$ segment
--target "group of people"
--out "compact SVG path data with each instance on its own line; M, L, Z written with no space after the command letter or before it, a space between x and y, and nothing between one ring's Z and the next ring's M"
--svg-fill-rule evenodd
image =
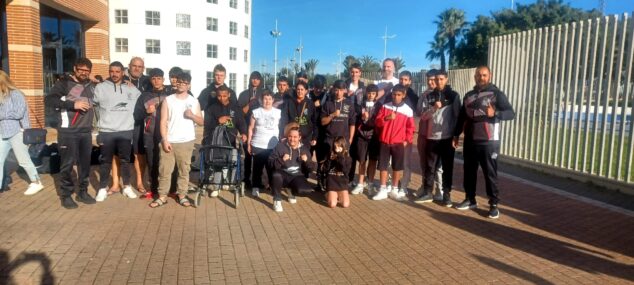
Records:
M490 83L491 71L486 65L476 68L474 89L462 97L447 84L447 73L443 70L432 70L426 73L427 89L420 96L411 88L412 74L406 70L394 77L394 61L388 58L382 63L382 78L366 86L361 79L362 69L357 63L350 66L350 79L338 80L328 87L324 76L315 75L309 88L307 74L300 72L293 83L284 77L278 78L276 93L264 88L261 74L257 71L250 74L249 87L238 95L224 83L226 71L220 63L213 70L213 82L194 99L190 90L191 76L176 66L169 71L170 85L164 85L164 72L157 68L143 76L144 62L136 56L129 63L127 75L121 62L110 63L108 78L101 83L91 78L92 63L86 58L79 59L75 64L73 73L59 80L45 98L45 106L56 111L61 166L60 171L61 205L67 208L78 207L71 196L75 189L71 175L74 164L78 166L78 189L75 200L89 204L103 201L118 191L119 175L123 182L123 195L135 199L138 192L153 197L150 208L165 206L171 187L176 189L176 201L183 206L191 206L187 193L197 125L204 125L202 145L211 144L216 127L222 126L232 138L244 141L244 181L255 197L268 188L274 193L274 211L282 212L282 189L286 188L289 203L295 203L297 194L312 191L325 191L328 207L350 206L349 194L361 194L367 189L373 200L406 199L411 176L415 135L424 181L413 202L423 203L435 200L450 208L454 155L460 136L464 131L464 184L466 199L454 207L460 210L476 208L475 189L478 165L483 169L490 206L489 218L498 218L497 159L500 146L500 121L513 119L515 114L505 94ZM87 192L94 116L98 130L97 142L101 151L99 190L94 200ZM14 120L15 129L28 128L28 115L9 116L3 112L0 117L3 133L2 155L5 149L5 140L10 142L17 133L5 131L5 120ZM13 87L3 91L1 102L23 96ZM145 190L144 171L149 170L149 190ZM136 192L131 185L131 173L136 173L137 183ZM313 185L306 180L314 172L318 185ZM35 185L40 185L36 173L31 177ZM379 181L376 186L373 181L378 167ZM213 188L210 196L217 196L219 188ZM415 117L420 121L416 134Z

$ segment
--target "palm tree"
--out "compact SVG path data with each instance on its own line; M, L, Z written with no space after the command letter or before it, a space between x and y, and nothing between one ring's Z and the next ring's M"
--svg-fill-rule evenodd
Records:
M467 26L467 22L465 20L465 15L463 10L452 8L445 10L438 16L438 20L433 22L438 26L437 35L445 39L447 43L447 48L449 56L449 68L453 67L455 59L454 58L454 53L456 45L457 38L461 36L465 30Z
M437 34L434 38L434 41L429 41L430 49L426 54L426 58L432 61L438 59L440 60L442 70L446 70L446 61L445 57L446 47L446 43L445 38L442 37Z
M310 78L314 77L317 65L319 64L319 60L314 59L310 59L304 63L305 68Z
M405 62L401 57L397 57L393 60L394 62L395 72L398 74L400 70L406 66Z

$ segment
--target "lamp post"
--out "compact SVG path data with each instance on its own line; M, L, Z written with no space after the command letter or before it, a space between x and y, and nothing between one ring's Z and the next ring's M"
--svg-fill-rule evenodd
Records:
M339 54L338 52L339 60L339 64L343 64L343 61L342 56L348 52L343 52L340 48ZM341 75L339 71L339 67L337 65L337 75L339 79L341 79Z
M299 62L300 72L303 68L302 64L302 55L303 47L302 42L302 38L300 35L300 41L299 45L296 49L296 50L294 51L299 52Z
M387 34L387 27L386 25L384 36L380 37L384 40L384 58L382 59L386 59L387 57L387 41L388 39L392 39L396 37L398 35L394 34L389 36Z
M274 48L274 89L276 89L277 83L277 61L278 63L277 53L278 39L282 34L278 29L278 23L276 18L275 25L275 29L269 33L273 36L273 37L275 41Z

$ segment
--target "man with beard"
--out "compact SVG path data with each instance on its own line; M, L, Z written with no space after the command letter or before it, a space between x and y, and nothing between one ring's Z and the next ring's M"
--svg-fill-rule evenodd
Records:
M45 98L45 106L54 110L58 123L57 127L59 150L61 160L60 173L60 192L61 205L67 209L73 209L79 207L71 197L75 187L72 176L73 166L77 164L79 190L76 194L76 200L86 204L94 204L96 200L87 193L89 179L92 144L92 124L94 117L94 110L91 102L94 96L93 91L94 87L89 78L92 67L91 61L86 58L79 58L74 65L74 73L57 81Z

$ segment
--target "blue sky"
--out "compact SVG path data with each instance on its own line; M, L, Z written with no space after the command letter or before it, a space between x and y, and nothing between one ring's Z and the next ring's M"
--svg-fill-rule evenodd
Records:
M389 35L397 34L395 38L388 40L387 47L387 57L402 56L406 65L405 69L415 71L428 67L430 63L425 56L436 29L433 22L439 13L448 8L458 8L464 10L468 21L474 21L477 15L490 15L490 12L511 7L511 0L446 0L442 1L404 0L296 0L292 1L280 0L254 0L253 4L252 25L252 69L273 73L274 40L269 32L274 29L275 19L278 19L278 28L282 33L278 42L278 70L294 57L299 62L299 55L294 53L302 37L303 49L302 60L319 59L317 73L334 73L336 69L335 65L340 63L338 53L357 56L370 55L378 59L383 59L384 43L382 36L387 25ZM606 0L606 14L621 14L626 12L630 15L634 8L634 0ZM598 7L599 0L573 0L568 2L573 6L587 10ZM518 1L523 4L531 3L536 1ZM267 65L264 69L262 63Z

